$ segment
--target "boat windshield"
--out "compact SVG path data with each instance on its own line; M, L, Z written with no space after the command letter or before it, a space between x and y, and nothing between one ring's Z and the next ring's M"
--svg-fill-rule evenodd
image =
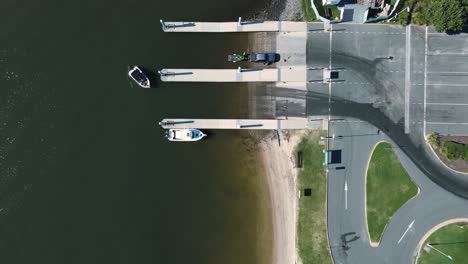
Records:
M132 77L133 77L137 80L141 82L146 80L147 78L142 72L136 69L137 70L132 71L131 73Z

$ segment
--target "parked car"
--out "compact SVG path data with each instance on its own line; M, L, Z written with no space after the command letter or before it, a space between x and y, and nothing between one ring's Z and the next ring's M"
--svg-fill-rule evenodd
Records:
M245 53L241 55L236 54L228 55L228 61L235 62L248 61L258 63L268 64L269 65L275 62L279 61L280 55L276 53Z

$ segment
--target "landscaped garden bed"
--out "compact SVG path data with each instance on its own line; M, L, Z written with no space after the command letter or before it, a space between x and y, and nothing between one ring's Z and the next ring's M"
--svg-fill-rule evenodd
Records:
M427 139L432 148L441 161L445 163L449 167L455 170L468 173L468 136L448 136L440 135L436 133L431 133Z

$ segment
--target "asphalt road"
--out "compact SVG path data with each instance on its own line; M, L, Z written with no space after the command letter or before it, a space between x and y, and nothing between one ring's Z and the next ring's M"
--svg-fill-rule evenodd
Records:
M328 178L328 227L330 246L335 263L412 263L417 253L416 246L424 234L435 225L452 217L468 217L468 179L466 175L448 170L432 153L425 142L424 135L433 131L455 134L468 134L467 91L464 86L467 82L468 62L464 57L467 48L468 34L453 36L443 36L423 27L412 26L407 28L387 25L363 25L343 24L333 25L332 32L323 31L323 24L310 24L307 43L307 54L308 80L306 93L301 89L279 89L282 98L305 98L306 102L304 113L311 119L331 119L329 135L343 135L341 139L330 141L331 149L342 149L344 170L337 170L330 166ZM420 194L400 209L388 224L379 247L374 248L370 246L364 212L365 178L366 168L373 146L382 139L393 145L402 164L420 188ZM330 68L338 71L338 77L329 83L323 82L323 68ZM348 203L346 209L344 183L348 185L347 199ZM414 225L401 237L414 219Z
M428 96L427 84L445 87L453 82L457 88L464 78L440 79L430 74L439 73L451 64L443 59L431 60L427 53L441 54L436 47L454 44L450 52L454 52L464 46L464 38L460 37L449 42L435 43L429 48L430 39L427 28L415 27L406 28L382 25L335 25L329 35L328 44L330 48L328 61L320 58L315 60L311 67L334 67L340 74L339 80L329 84L328 92L309 86L309 96L320 98L328 94L328 114L331 119L345 119L346 121L331 122L329 133L337 135L342 134L349 136L329 143L332 148L346 149L344 161L345 171L330 169L328 192L328 227L333 257L336 263L412 263L417 253L416 245L424 234L433 226L445 220L455 217L468 216L468 201L460 197L468 197L468 176L448 170L433 156L424 141L425 131L436 122L443 120L449 124L437 125L464 134L465 113L460 110L464 105L427 104L433 98ZM420 194L398 211L386 228L380 245L376 249L370 246L365 219L364 202L366 166L373 147L380 140L391 142L396 148L398 156L405 168L421 190ZM335 196L337 192L344 193L344 180L348 186L348 209L344 208L342 198ZM458 70L460 77L467 62L456 60L454 66L446 71ZM311 33L310 50L319 49L313 40L317 34ZM414 226L409 229L405 237L400 238L414 219ZM319 38L326 47L325 32ZM437 100L448 102L445 97L437 96ZM324 113L311 111L310 115Z
M448 219L468 216L468 201L447 191L428 179L425 175L407 156L402 149L389 137L372 125L361 120L349 118L341 119L337 117L330 124L330 135L335 135L335 139L330 141L330 149L342 149L342 164L329 165L328 182L328 230L331 249L335 263L413 263L417 253L417 245L430 228ZM419 194L402 207L392 218L385 230L381 241L378 247L371 247L368 235L365 211L365 177L370 156L375 145L381 141L390 142L402 164L420 189ZM335 168L345 166L345 170L338 170ZM348 188L348 192L344 191L345 181ZM412 228L407 227L414 221Z

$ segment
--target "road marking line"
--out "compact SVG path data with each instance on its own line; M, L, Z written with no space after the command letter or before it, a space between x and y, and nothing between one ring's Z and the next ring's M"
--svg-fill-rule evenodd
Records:
M427 83L427 85L436 86L459 86L461 87L468 86L468 84L447 84L439 83L441 84L437 83Z
M399 35L403 35L406 33L394 32L368 32L352 31L337 31L335 33L353 34L388 34Z
M432 32L427 34L431 35L435 35L433 36L437 35L441 36L454 37L468 37L468 34L461 34L455 35L451 35L444 33L442 33Z
M345 210L349 209L348 208L348 202L347 198L348 188L347 182L345 179L345 184L344 188L345 194Z
M411 25L410 25L406 27L406 38L405 47L406 51L405 72L405 110L404 115L405 119L404 122L405 126L404 130L405 134L411 133L410 132L410 99L411 77Z
M330 35L329 42L330 40L329 49L329 70L333 69L332 68L332 44L333 28L333 24L330 24ZM328 111L329 113L328 120L332 119L331 118L331 87L332 83L333 82L329 81L329 104Z
M463 52L461 53L449 52L443 53L437 52L439 53L434 52L432 53L428 53L428 56L444 56L442 55L453 56L461 55L463 56L468 55L468 53Z
M464 123L448 122L427 122L427 124L440 125L468 125L468 123Z
M427 59L428 41L428 28L426 25L425 34L425 54L424 73L424 97L423 116L423 136L425 139L426 135L426 101L427 77Z
M451 75L456 74L468 74L468 72L428 72L428 74L447 74Z
M413 225L415 221L414 219L409 225L408 227L399 240L398 243L399 244L404 237Z
M446 105L461 106L468 106L468 103L440 103L434 102L425 103L428 105Z

